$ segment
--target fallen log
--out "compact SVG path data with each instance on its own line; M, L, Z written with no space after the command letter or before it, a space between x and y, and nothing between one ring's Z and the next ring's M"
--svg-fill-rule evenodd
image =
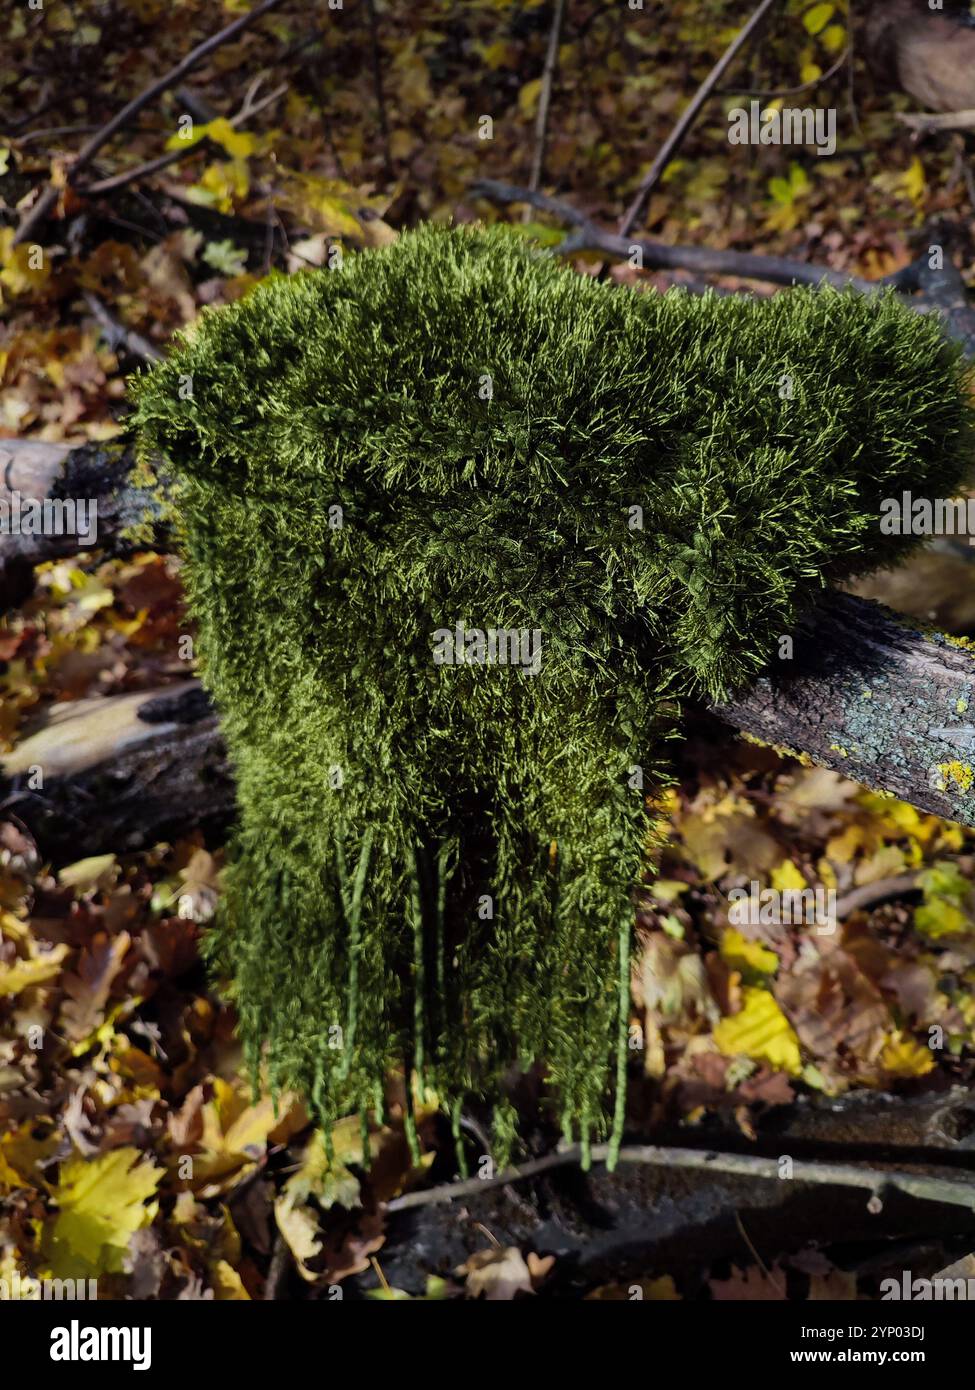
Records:
M975 658L964 642L925 632L872 603L832 591L795 632L793 660L779 662L736 699L712 707L713 713L744 734L945 818L975 825ZM54 706L40 726L0 762L0 811L11 810L29 827L45 854L57 859L113 849L136 849L177 830L225 821L233 814L234 788L216 717L199 683L190 679L156 691L88 699Z
M29 440L0 439L0 592L0 613L23 602L32 591L34 565L77 553L90 544L115 555L129 552L135 543L126 539L126 531L140 524L153 528L154 540L140 542L141 548L167 543L160 498L133 481L134 455L131 445L123 442L93 443L74 446ZM49 504L47 520L56 523L39 528L34 524L31 503ZM85 530L80 535L76 523L79 515L85 517ZM89 536L88 520L95 522Z
M787 751L945 818L975 825L975 650L963 641L928 632L873 603L831 590L793 633L790 659L779 659L746 691L712 708L715 715L745 735ZM0 764L0 806L11 809L31 828L44 852L55 857L145 845L173 830L226 819L233 811L233 783L216 718L197 682L187 681L160 691L98 698L55 706ZM136 545L129 529L144 522L139 536L164 549L168 540L160 497L133 481L132 447L122 441L76 447L0 440L0 510L20 498L96 500L98 549L104 554L126 554ZM21 601L30 588L33 565L78 551L78 538L71 534L17 534L0 528L0 606Z
M132 851L201 825L216 826L233 814L234 786L216 716L198 682L186 681L159 690L85 699L53 706L38 729L23 740L3 759L0 815L12 815L29 828L44 856L58 863L107 850Z

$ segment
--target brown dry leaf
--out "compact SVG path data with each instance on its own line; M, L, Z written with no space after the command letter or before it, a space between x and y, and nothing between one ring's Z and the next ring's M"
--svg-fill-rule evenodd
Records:
M833 1268L828 1274L813 1274L810 1279L808 1301L855 1301L857 1297L857 1279L856 1274Z
M715 1301L786 1301L786 1275L776 1266L766 1272L753 1265L743 1272L733 1266L731 1276L726 1280L708 1280Z
M188 1093L179 1109L170 1111L168 1119L169 1134L174 1147L185 1150L195 1145L201 1140L203 1133L203 1109L205 1094L203 1085L199 1084Z
M805 1049L815 1058L817 1067L833 1085L843 1085L843 1074L869 1073L877 1063L893 1021L881 993L860 970L853 959L829 937L803 940L794 969L776 980L773 991L793 1025Z
M483 1298L487 1301L510 1301L520 1294L534 1294L530 1268L518 1247L507 1247L478 1252L454 1271L460 1277L466 1276L465 1294L469 1298Z
M701 957L688 944L673 939L662 932L654 932L643 937L634 975L634 999L638 1006L657 1016L662 1024L690 1026L698 1019L711 1025L717 1022L720 1015L711 991L707 970Z
M716 805L708 805L681 818L677 828L688 858L704 879L713 881L722 877L730 867L749 878L761 879L783 858L780 846L758 820L753 807L744 799L729 793Z
M132 938L124 931L110 939L101 933L81 952L76 973L65 974L63 984L66 996L60 1012L59 1026L71 1042L80 1044L89 1038L102 1023L112 984L120 972Z

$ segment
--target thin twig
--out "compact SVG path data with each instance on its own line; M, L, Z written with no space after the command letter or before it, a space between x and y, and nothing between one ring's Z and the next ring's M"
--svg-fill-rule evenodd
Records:
M737 34L723 55L707 76L677 122L669 137L661 148L639 187L619 226L619 234L624 237L640 217L650 193L689 133L702 109L729 67L757 32L777 0L762 0L753 15Z
M69 185L90 164L102 147L156 97L178 82L204 58L279 4L281 0L261 0L255 8L195 47L173 68L127 103L86 142L73 161L67 178ZM13 245L21 244L48 215L57 203L60 189L52 182L41 194L21 223L14 237Z
M279 1232L276 1237L264 1290L264 1301L280 1301L286 1288L292 1264L292 1253L283 1235Z
M837 920L842 920L856 912L888 900L920 891L916 872L882 879L854 888L837 899L835 914Z
M115 350L118 346L123 345L134 355L146 361L161 361L164 355L138 332L127 327L114 317L104 304L92 292L85 292L85 300L103 330L111 348Z
M919 1200L975 1209L975 1181L949 1178L934 1178L901 1170L872 1170L856 1165L793 1160L791 1182L863 1189L876 1196L892 1190ZM623 1147L618 1154L620 1163L725 1174L782 1183L780 1160L748 1155L647 1145ZM388 1202L386 1210L390 1213L471 1197L493 1188L509 1185L581 1161L581 1145L573 1145L503 1172L492 1178L476 1178L409 1193ZM592 1145L591 1156L594 1164L605 1163L611 1147L607 1144Z
M28 132L18 137L9 137L12 143L20 147L44 139L50 139L69 134L89 133L99 127L89 123L44 128Z
M812 90L826 83L841 70L843 66L851 56L852 46L848 44L834 64L824 73L813 79L793 87L769 90L758 90L747 88L726 88L716 89L715 96L745 96L756 99L769 100L789 96L796 96Z
M383 150L384 167L387 176L391 176L393 171L388 120L386 107L379 39L378 22L376 14L374 0L365 0L370 36L371 60L373 75L373 82Z
M783 1299L787 1298L786 1290L773 1275L749 1236L740 1217L740 1213L736 1211L734 1215L739 1232L743 1240L768 1282L779 1292Z
M529 186L533 191L538 189L542 176L547 136L548 116L558 56L566 0L556 0L555 7L540 87L535 128L535 141L529 182Z
M643 265L654 268L683 269L706 274L729 275L776 284L829 284L837 287L852 286L864 292L876 290L881 283L894 283L893 278L884 282L868 281L851 274L791 259L701 247L675 247L661 242L618 235L605 231L576 209L544 194L494 180L481 180L473 186L471 193L499 203L526 202L573 225L577 229L552 248L554 254L569 255L585 250L599 251L626 260L636 248L642 251Z

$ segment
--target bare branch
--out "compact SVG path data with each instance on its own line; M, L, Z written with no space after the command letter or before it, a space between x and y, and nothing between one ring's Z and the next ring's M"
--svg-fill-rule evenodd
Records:
M114 351L121 345L125 346L129 352L145 361L161 361L164 355L138 332L125 326L114 316L94 293L86 291L84 296L86 302L102 328L109 345Z
M624 237L640 217L650 193L689 133L701 111L729 67L758 31L777 0L762 0L753 15L737 34L721 58L708 75L682 114L667 140L661 148L639 187L619 226L619 234Z
M892 1190L922 1201L975 1209L975 1187L969 1179L940 1178L899 1170L888 1170L850 1164L826 1163L794 1159L792 1174L793 1182L862 1189L877 1197ZM721 1173L776 1182L781 1182L780 1160L751 1155L648 1145L622 1147L618 1157L621 1164L638 1164L709 1173ZM577 1144L506 1170L493 1178L475 1178L408 1193L389 1201L385 1210L391 1214L433 1204L447 1203L524 1180L563 1166L579 1163L583 1153ZM609 1155L609 1144L592 1145L591 1156L593 1163L604 1163Z
M542 174L547 136L547 124L555 73L557 66L559 45L564 16L565 0L556 0L555 7L541 82L535 128L535 141L529 185L533 191L538 189Z
M897 119L917 133L922 134L938 131L950 131L975 129L975 109L944 113L897 113Z

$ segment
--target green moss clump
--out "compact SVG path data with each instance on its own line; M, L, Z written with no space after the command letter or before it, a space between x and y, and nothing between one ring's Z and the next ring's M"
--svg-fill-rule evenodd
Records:
M971 453L972 425L961 362L932 319L910 313L894 298L798 289L768 299L635 293L577 276L504 232L424 228L333 271L270 279L237 305L207 314L166 361L133 383L143 449L163 453L177 480L189 593L200 627L204 677L220 709L239 784L239 821L222 920L209 939L214 966L231 979L252 1066L266 1057L274 1083L302 1087L326 1122L350 1107L371 1107L388 1068L414 1070L453 1112L468 1097L502 1098L515 1069L541 1063L567 1130L584 1139L607 1130L606 1101L615 1074L614 1141L622 1132L631 904L650 833L644 794L664 781L676 696L723 695L755 673L824 583L897 557L910 542L879 532L879 502L903 488L949 497ZM541 631L538 673L500 664L434 664L435 632L466 628ZM501 1099L499 1130L510 1135L510 1107Z

